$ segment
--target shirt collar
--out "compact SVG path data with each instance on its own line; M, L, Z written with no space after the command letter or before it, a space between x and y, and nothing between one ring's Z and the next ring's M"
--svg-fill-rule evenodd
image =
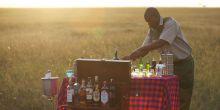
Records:
M160 16L159 26L162 26L163 24L163 17ZM157 29L151 28L152 30L156 30Z

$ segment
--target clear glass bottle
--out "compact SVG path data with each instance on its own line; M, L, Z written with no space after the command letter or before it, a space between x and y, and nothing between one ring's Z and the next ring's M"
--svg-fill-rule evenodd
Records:
M73 86L72 79L69 79L69 83L67 87L67 103L73 103L73 98L74 90Z
M92 104L93 100L93 89L91 77L88 77L88 82L86 88L86 103L88 104Z
M99 78L100 77L96 76L95 76L94 80L95 78L94 83L94 90L96 87L97 84L99 89L100 86L99 85Z
M160 59L158 64L156 64L156 74L159 78L160 77L162 76L163 64L161 58Z
M77 79L76 79L74 84L73 87L74 91L73 96L73 101L74 105L79 105L79 97L80 99L79 93L80 85L77 81Z
M133 74L133 78L140 78L140 74L139 76L140 73L140 70L137 68L136 68Z
M65 73L68 78L74 77L75 76L73 70L67 70L66 73Z
M99 86L97 85L95 85L95 88L93 94L93 103L94 101L93 105L100 105L100 93Z
M147 70L145 69L143 69L143 77L147 77Z
M100 91L99 80L98 76L95 76L94 86L93 99L94 105L99 105L100 103Z
M108 106L109 100L109 88L107 86L107 82L105 81L104 80L103 85L101 89L101 102L102 106Z

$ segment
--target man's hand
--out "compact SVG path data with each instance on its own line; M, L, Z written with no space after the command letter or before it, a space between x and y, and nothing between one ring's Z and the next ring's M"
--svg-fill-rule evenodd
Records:
M144 57L149 51L147 50L145 46L141 46L143 47L140 47L135 50L128 56L123 57L122 59L125 60L133 60L133 61L140 57Z
M138 51L137 49L130 54L131 55L125 56L121 59L126 60L134 60L138 57L139 53L139 49Z
M148 52L153 50L156 49L163 47L164 45L168 45L170 44L166 41L161 39L159 40L158 40L155 42L148 45L143 46L138 48L135 50L128 56L123 57L122 59L127 60L134 60L140 57L144 57L147 53L148 55Z
M141 46L143 47L140 47L130 54L130 59L134 60L140 57L143 57L149 52L146 48L146 46Z

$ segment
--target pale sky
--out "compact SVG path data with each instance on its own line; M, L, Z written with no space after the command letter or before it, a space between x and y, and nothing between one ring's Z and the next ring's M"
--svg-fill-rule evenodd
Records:
M45 8L43 7L50 8L59 8L64 7L62 8L87 7L151 7L149 6L158 7L205 7L220 7L220 0L0 0L0 7L7 7L11 8L15 7L23 7L30 8L28 7L35 8Z

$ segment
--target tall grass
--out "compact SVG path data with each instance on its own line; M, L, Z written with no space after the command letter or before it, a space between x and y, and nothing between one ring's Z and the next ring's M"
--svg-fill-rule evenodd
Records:
M144 8L116 8L112 9L108 8L102 8L98 9L0 9L0 88L0 110L42 110L49 106L47 100L42 95L42 88L41 77L43 76L47 69L51 69L54 76L59 76L60 78L59 82L61 83L65 70L69 68L69 65L72 65L73 60L80 57L93 58L112 58L116 48L118 49L120 57L129 54L132 50L141 45L148 29L148 27L143 18ZM220 66L220 39L219 35L220 27L220 15L219 13L220 9L198 9L192 9L188 8L184 9L178 8L161 8L159 10L163 16L172 16L180 23L185 34L193 49L193 55L195 59L195 63L196 67L195 72L195 84L193 94L191 110L220 110L220 88L219 90L220 78L219 74L220 72L219 64ZM158 58L158 54L151 53L145 57L148 59L154 57Z

